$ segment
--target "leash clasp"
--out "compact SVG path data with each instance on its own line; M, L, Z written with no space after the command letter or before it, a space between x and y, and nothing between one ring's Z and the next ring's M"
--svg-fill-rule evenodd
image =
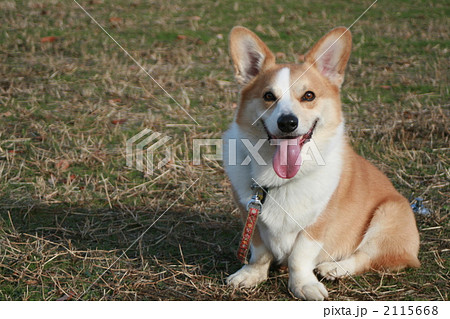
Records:
M253 192L253 194L250 200L247 204L247 211L252 207L256 208L260 210L261 210L266 198L267 190L267 189L263 187L256 183L252 183L251 188Z
M258 195L253 195L249 202L248 201L246 208L248 212L250 209L251 208L255 208L261 211L262 207L262 203L259 198Z

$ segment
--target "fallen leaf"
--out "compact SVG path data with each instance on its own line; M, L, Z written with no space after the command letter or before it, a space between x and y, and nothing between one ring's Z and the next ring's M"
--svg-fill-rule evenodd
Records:
M70 162L64 159L65 160L61 160L56 164L56 168L61 170L63 171L68 169L70 165Z
M408 111L404 111L403 113L403 117L407 119L412 119L413 117L412 113Z
M111 123L115 125L122 124L126 122L128 120L126 119L117 119L115 120L111 120Z
M388 90L392 88L391 87L390 85L380 85L380 88Z
M187 36L185 35L177 35L177 39L180 40L188 39L187 38Z
M53 42L57 40L57 37L55 36L46 36L48 37L43 37L40 39L41 43L49 43Z
M112 23L121 23L123 21L122 18L118 17L112 17L108 20Z
M13 114L9 111L8 111L4 113L0 113L0 118L5 117L11 116Z
M279 59L284 59L286 58L286 54L282 52L277 52L276 54L276 58Z
M72 175L69 175L68 179L63 179L62 181L64 184L69 183L70 183L74 180L76 179L76 175L74 174L70 174Z
M305 56L302 54L301 54L297 56L298 61L300 62L304 62L305 60Z
M23 150L8 150L8 153L11 154L20 154L24 152Z
M115 98L117 99L109 99L108 102L113 105L117 105L116 104L121 102L121 99L119 98Z
M41 135L34 135L32 139L36 141L43 141L44 139L45 138Z

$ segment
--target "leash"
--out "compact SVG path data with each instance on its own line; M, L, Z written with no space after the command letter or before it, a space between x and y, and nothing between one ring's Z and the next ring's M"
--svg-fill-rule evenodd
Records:
M250 186L253 192L253 194L250 200L247 204L247 216L237 254L237 257L240 262L246 264L248 263L247 258L251 240L258 217L261 213L263 204L265 200L268 189L264 187L262 187L255 183Z

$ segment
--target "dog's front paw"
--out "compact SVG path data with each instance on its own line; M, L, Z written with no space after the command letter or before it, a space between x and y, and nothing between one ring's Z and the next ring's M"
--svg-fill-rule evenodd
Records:
M289 279L289 289L295 297L304 300L313 301L313 300L317 301L321 301L328 297L328 293L324 285L316 280L312 282L306 284Z
M349 275L349 271L348 271L341 265L336 262L324 262L317 266L317 271L320 275L326 279L330 280L334 280L341 277L347 276Z
M257 285L261 282L267 280L267 271L266 267L260 267L253 265L245 265L238 271L227 278L227 284L243 288L253 287Z

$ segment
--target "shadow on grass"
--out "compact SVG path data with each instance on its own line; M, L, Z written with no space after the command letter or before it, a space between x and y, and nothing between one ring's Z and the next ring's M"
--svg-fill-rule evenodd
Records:
M59 294L74 294L79 296L111 265L111 269L84 295L83 299L131 299L120 291L133 281L142 282L144 288L132 287L136 294L132 299L199 299L197 290L195 294L186 294L186 287L180 292L178 288L171 287L183 277L183 282L193 280L210 280L223 284L223 276L230 272L229 267L234 271L239 267L235 254L241 227L238 219L234 218L227 212L220 212L211 217L186 210L174 209L164 212L164 208L156 211L116 208L100 208L72 207L61 205L38 205L27 208L14 208L0 211L1 238L4 244L1 277L12 283L18 283L16 292L12 287L9 296L13 299L23 299L23 290L27 287L22 283L45 287L53 297L59 296L51 290L58 287ZM48 298L37 291L27 296L31 299ZM61 272L66 273L66 277L58 280L58 284L51 285L51 281L60 276ZM157 293L148 295L144 290L151 286ZM106 288L113 289L105 295L98 291ZM116 282L117 274L125 274L120 281ZM9 299L4 290L3 299Z
M0 211L0 236L2 255L0 275L4 281L0 298L4 300L72 300L80 298L86 300L291 300L287 287L287 274L275 268L271 270L269 280L255 289L245 290L235 290L224 285L224 278L241 267L235 257L241 229L240 221L227 211L219 211L213 216L181 209L170 210L161 216L165 209L150 211L145 209L72 207L61 205L37 205L30 208L14 208ZM442 250L444 232L438 235L422 232L422 268L418 270L408 270L399 274L370 273L355 277L356 282L349 279L326 283L333 299L350 300L430 300L431 295L436 299L446 299L445 261L440 259L442 269L436 269L435 264L429 260L430 252ZM418 223L424 228L435 227L431 217L419 217ZM150 225L160 217L158 221L149 229ZM143 237L132 245L144 233Z

